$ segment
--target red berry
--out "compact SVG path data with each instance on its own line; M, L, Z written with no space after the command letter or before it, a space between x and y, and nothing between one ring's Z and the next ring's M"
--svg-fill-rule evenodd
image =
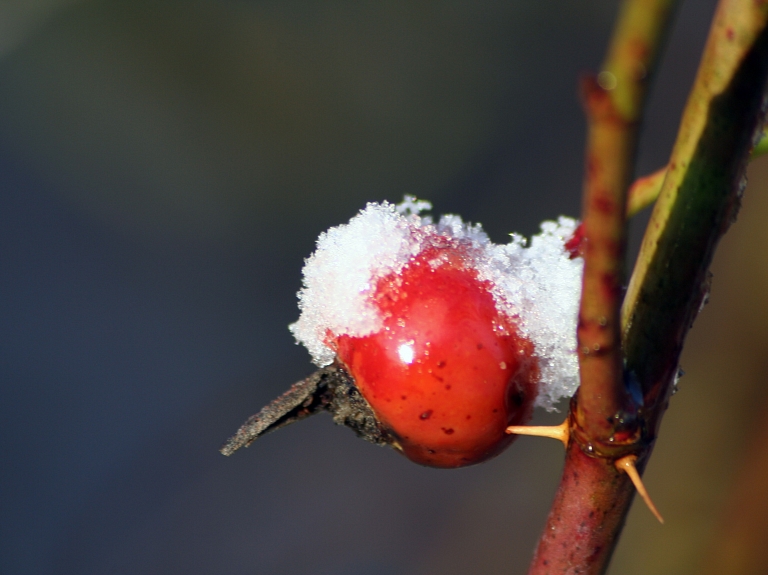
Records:
M439 467L459 467L484 461L502 452L517 436L505 434L506 426L524 424L529 420L538 391L538 368L532 343L521 335L514 322L498 310L488 282L478 279L476 271L464 264L465 254L457 243L425 248L397 273L391 273L377 280L372 298L383 319L383 326L376 333L360 337L342 334L332 341L339 359L346 367L383 426L391 432L403 454L417 463Z
M581 243L574 234L577 222L564 218L542 224L541 232L528 242L515 234L507 245L494 245L478 225L465 224L458 216L443 216L437 223L420 213L430 205L407 196L401 205L371 203L346 224L329 229L319 237L316 251L305 263L303 287L299 293L301 316L290 328L298 341L306 346L318 366L325 367L336 361L345 366L359 389L353 395L366 412L350 418L343 407L333 416L376 443L393 443L409 458L424 465L455 467L477 463L497 455L515 438L505 433L506 426L527 423L535 404L550 410L559 399L572 395L578 384L575 331L582 266L578 253ZM378 428L383 436L369 435L369 427Z

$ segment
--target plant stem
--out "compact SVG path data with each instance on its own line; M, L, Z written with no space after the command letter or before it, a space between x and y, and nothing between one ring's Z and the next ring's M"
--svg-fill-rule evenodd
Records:
M583 286L577 333L581 388L571 405L570 416L572 441L568 444L564 474L530 569L531 574L556 573L600 573L607 564L634 490L628 477L614 466L615 460L632 452L642 434L635 418L638 405L624 387L620 316L626 237L626 193L633 176L638 130L649 79L677 2L673 0L624 0L601 73L582 82L588 128L583 208L583 223L586 242Z
M762 106L768 72L768 3L749 0L720 0L695 83L688 102L666 176L637 261L622 308L622 339L628 378L642 389L643 401L638 414L642 434L635 446L639 471L645 465L675 381L684 338L708 290L708 268L718 241L735 217L743 184L743 174L756 131L763 117ZM616 458L604 445L581 441L569 443L562 479L530 572L595 574L604 572L619 536L633 493L627 476L618 472L613 464ZM570 411L574 429L578 431L580 402L596 388L582 379L582 388ZM593 396L589 405L599 403Z
M543 532L541 536L528 574L591 574L604 572L614 548L616 535L621 529L625 515L634 495L634 487L626 474L619 472L608 459L591 456L579 448L569 447L566 452L564 472Z
M628 217L632 217L645 208L651 205L658 197L668 170L666 166L648 175L637 179L631 186L628 193L626 212ZM755 159L767 153L768 153L768 134L764 130L759 140L755 145L750 154L750 160Z
M629 189L626 209L627 217L632 217L643 209L653 204L657 199L665 178L667 171L666 166L650 174L637 179Z
M586 242L582 297L578 326L578 348L581 382L575 420L577 429L588 443L609 443L615 440L617 420L634 413L634 403L624 387L620 311L623 281L626 234L625 218L627 190L633 176L639 122L646 94L649 71L653 69L675 2L668 0L628 0L623 4L605 62L599 75L582 82L588 128L583 210L583 223Z
M661 192L653 212L624 301L622 315L627 366L643 389L646 416L654 434L675 379L678 360L685 336L708 291L708 269L718 241L735 217L744 183L744 172L758 124L763 118L762 107L768 64L768 5L747 0L720 0L698 74L684 114Z

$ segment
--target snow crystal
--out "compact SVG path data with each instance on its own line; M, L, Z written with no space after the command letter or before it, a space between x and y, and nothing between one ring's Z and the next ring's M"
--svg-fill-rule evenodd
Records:
M432 205L430 202L423 200L419 200L415 197L411 195L405 195L403 201L395 206L395 210L402 215L409 215L413 214L418 215L423 211L428 211L432 209Z
M557 222L548 221L541 224L541 233L532 237L529 247L525 247L522 237L514 236L508 245L490 245L487 249L488 257L477 263L480 277L491 281L498 306L510 317L516 318L520 329L534 344L539 363L541 380L540 391L536 404L551 410L559 399L572 396L579 384L576 332L583 266L581 258L571 259L563 246L577 228L577 221L562 216Z
M328 334L347 334L358 337L376 332L383 323L370 297L377 279L401 269L436 235L452 238L468 246L472 264L481 279L489 281L497 305L502 312L515 321L522 334L533 342L539 363L541 382L536 404L551 410L559 399L572 396L578 386L578 365L576 351L576 329L583 263L579 257L571 260L563 245L578 226L575 220L563 217L556 222L543 222L540 233L532 238L528 247L523 237L513 234L507 245L492 244L480 225L465 224L457 215L445 215L435 225L431 217L420 215L431 208L431 204L407 195L400 205L370 203L347 224L335 227L320 235L315 253L306 261L304 269L304 286L299 293L300 319L289 327L297 341L305 345L318 366L330 365L336 355L326 344Z
M307 259L303 270L304 286L298 294L301 317L289 327L296 339L307 347L316 365L325 366L332 362L336 354L325 344L326 333L342 334L346 333L361 336L376 332L381 326L381 318L369 298L376 278L401 269L411 256L417 254L420 248L417 231L422 224L417 214L406 216L398 212L392 204L385 202L381 204L371 203L347 224L331 228L318 238L316 251Z

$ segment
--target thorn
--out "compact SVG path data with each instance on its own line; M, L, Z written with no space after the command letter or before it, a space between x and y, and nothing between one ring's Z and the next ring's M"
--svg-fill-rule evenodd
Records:
M555 426L510 426L506 428L506 433L510 434L527 435L547 437L559 440L567 447L569 439L569 432L568 417L562 424Z
M638 458L634 455L629 455L619 459L615 463L616 468L627 473L636 489L646 504L649 509L662 525L664 520L651 499L636 468L635 463Z

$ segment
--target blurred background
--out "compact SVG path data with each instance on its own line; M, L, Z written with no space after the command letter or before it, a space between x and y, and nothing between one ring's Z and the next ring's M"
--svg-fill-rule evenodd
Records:
M0 0L0 572L7 574L282 574L291 575L524 574L559 478L563 450L554 442L524 437L493 462L452 472L418 467L389 450L367 445L323 415L268 436L228 459L217 448L250 415L312 369L307 352L295 345L286 325L296 320L301 267L320 231L346 221L369 201L400 200L405 192L433 201L436 210L481 222L498 243L514 230L530 236L544 219L579 213L584 124L576 92L578 76L599 67L617 6L612 0L316 2L293 0ZM754 422L765 420L763 382L768 371L768 271L764 223L768 215L768 162L754 163L740 219L726 237L715 263L711 302L697 321L684 356L685 375L668 413L645 481L668 523L662 528L642 505L634 505L611 574L694 574L709 564L743 467ZM715 5L710 0L682 4L651 98L639 161L641 174L665 164ZM541 413L537 422L556 423L563 415ZM764 526L750 532L768 549ZM644 224L642 215L633 227L635 247Z

